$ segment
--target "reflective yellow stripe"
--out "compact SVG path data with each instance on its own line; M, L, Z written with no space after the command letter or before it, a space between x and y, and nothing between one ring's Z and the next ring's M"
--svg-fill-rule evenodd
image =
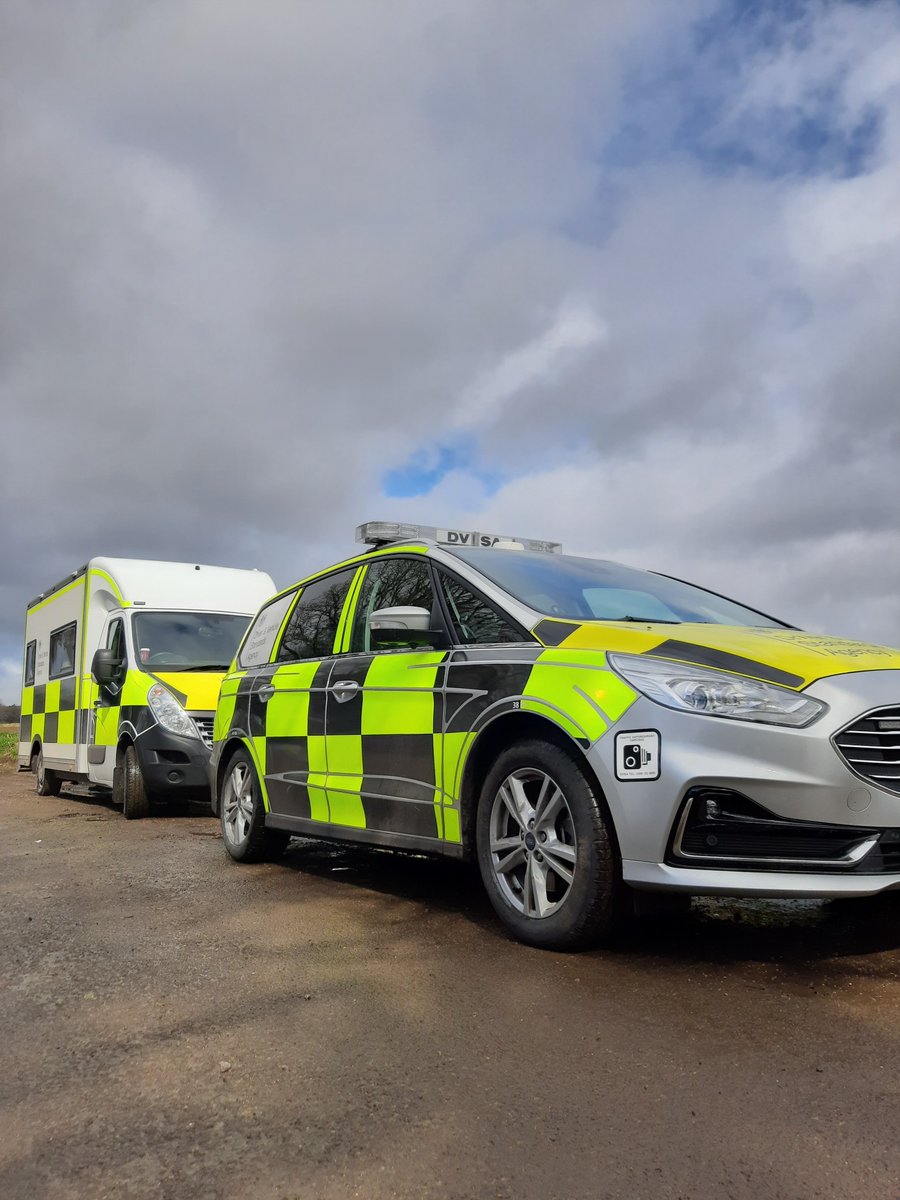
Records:
M361 566L356 573L347 594L340 619L336 637L336 644L338 652L346 652L349 648L349 642L351 634L352 622L350 618L355 611L357 598L365 573L365 568Z
M42 609L52 602L76 588L83 585L85 581L85 576L81 575L64 587L54 592L43 600L26 610L29 615Z

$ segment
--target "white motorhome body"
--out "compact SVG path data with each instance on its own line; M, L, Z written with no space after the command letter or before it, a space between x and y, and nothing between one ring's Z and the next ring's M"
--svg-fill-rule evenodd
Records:
M184 563L97 557L27 605L22 710L18 756L19 768L36 770L39 791L55 791L64 778L112 787L121 801L127 764L141 773L138 782L148 792L203 791L218 687L250 618L276 589L270 575L257 571ZM97 651L106 659L106 675L92 676Z

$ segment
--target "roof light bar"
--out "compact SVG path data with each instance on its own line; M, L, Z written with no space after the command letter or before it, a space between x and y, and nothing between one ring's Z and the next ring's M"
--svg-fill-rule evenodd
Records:
M562 553L562 543L533 539L490 534L472 530L446 529L428 526L391 522L374 521L360 525L356 530L356 541L364 544L377 545L405 540L426 539L448 547L510 549L518 549L552 553Z

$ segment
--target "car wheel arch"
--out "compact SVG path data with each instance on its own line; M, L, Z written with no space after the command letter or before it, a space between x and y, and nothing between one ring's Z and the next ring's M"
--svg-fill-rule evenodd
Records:
M216 775L214 801L215 801L214 813L218 816L220 811L220 797L225 775L235 751L241 750L247 753L255 763L255 756L244 738L236 736L230 736L222 744L216 766Z
M518 711L514 713L507 712L497 717L481 730L466 756L460 791L461 834L464 851L467 857L475 856L475 823L478 803L484 783L493 763L502 750L516 742L539 739L557 746L568 754L582 769L587 770L584 747L561 727L546 717L534 713ZM593 782L600 792L605 806L605 801L598 783L591 772Z

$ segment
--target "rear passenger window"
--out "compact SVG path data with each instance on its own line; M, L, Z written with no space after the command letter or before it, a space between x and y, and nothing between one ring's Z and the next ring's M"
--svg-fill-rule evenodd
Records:
M24 682L24 686L30 686L34 684L35 678L36 644L36 640L32 640L26 644L25 659Z
M277 662L326 657L333 653L335 640L346 596L356 573L356 568L351 568L310 583L304 587L287 623L277 655Z
M52 680L73 674L75 669L75 651L77 626L76 621L51 632L49 643L49 679Z
M446 600L462 644L519 643L530 640L524 632L516 627L488 602L457 579L439 572Z
M262 608L250 627L239 653L238 662L241 667L250 667L262 665L269 662L274 643L285 616L297 593L296 589L276 599Z

